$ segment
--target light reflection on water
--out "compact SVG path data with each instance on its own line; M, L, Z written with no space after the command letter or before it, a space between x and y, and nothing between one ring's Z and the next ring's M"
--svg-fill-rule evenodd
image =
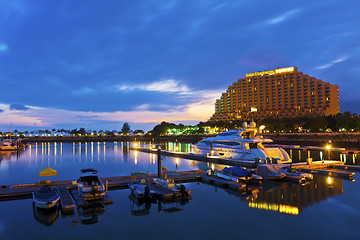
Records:
M241 230L243 237L248 237L267 238L273 234L279 237L279 225L283 236L290 236L295 230L298 237L309 238L304 229L311 231L314 237L331 239L341 236L352 238L358 234L356 224L360 219L360 208L358 204L360 197L358 193L359 183L329 177L315 177L314 181L304 185L268 181L248 192L237 192L210 185L199 183L187 183L186 186L192 189L192 200L185 202L180 201L167 203L159 202L143 204L137 204L129 198L129 190L110 191L109 195L115 202L111 205L98 205L88 208L78 208L73 216L64 217L57 211L44 213L33 209L31 199L4 202L0 202L0 237L4 239L23 239L30 234L44 240L51 233L56 233L55 239L67 237L70 232L72 237L96 239L106 236L129 238L137 238L158 239L171 234L172 239L207 239L231 237L237 237ZM78 178L80 169L90 167L98 168L100 177L129 175L132 171L157 172L157 154L150 154L129 150L132 143L116 142L112 143L96 142L86 143L50 143L34 144L24 152L2 154L0 165L0 185L33 182L38 181L37 172L49 165L59 172L59 180L69 180ZM163 156L163 165L172 170L209 169L219 167L213 164L203 163L177 158ZM161 148L169 150L191 151L190 144L164 143ZM140 144L149 148L152 142ZM19 228L23 228L28 231L15 231ZM343 224L340 219L349 219ZM262 231L257 231L260 223ZM139 231L139 224L144 231ZM106 234L101 229L107 229ZM334 225L338 228L328 227ZM339 227L343 232L338 232Z

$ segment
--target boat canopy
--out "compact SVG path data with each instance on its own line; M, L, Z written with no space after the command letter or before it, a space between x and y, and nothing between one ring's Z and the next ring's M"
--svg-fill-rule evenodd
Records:
M45 168L44 170L40 170L39 173L39 177L52 176L56 176L58 175L57 171L52 169L49 167Z
M87 169L82 169L81 172L83 174L88 173L97 174L98 173L97 169L91 168L85 168Z

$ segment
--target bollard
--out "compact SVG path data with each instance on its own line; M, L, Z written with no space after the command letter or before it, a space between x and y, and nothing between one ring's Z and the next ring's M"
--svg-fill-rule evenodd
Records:
M157 150L157 156L158 162L157 160L158 164L158 177L160 178L162 177L162 173L161 164L162 166L161 160L162 162L161 157L161 149L159 145L159 148Z
M108 192L108 179L106 182L106 192Z
M213 156L213 144L211 140L210 143L210 156Z

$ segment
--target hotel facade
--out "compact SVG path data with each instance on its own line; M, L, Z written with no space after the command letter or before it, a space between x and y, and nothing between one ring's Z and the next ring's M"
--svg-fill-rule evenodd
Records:
M239 120L262 119L270 117L279 118L289 118L307 116L323 116L334 115L340 112L339 101L339 87L297 71L297 67L289 67L287 68L279 68L274 70L251 73L246 74L245 78L239 79L230 86L228 88L226 92L222 93L220 98L216 100L215 107L215 112L209 121L226 121Z

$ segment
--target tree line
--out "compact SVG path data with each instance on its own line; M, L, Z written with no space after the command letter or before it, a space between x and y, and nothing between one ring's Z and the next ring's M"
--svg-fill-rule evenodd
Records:
M15 135L40 135L47 134L58 135L62 134L67 135L104 135L109 136L135 134L156 136L169 135L181 135L202 134L215 133L210 131L215 128L217 133L229 129L241 129L244 121L250 122L252 119L248 119L243 120L229 121L214 121L200 122L194 126L190 125L178 124L166 122L164 121L157 125L150 131L145 134L142 129L132 130L130 126L127 122L123 124L121 130L87 130L83 128L69 130L63 129L58 129L30 131L26 131L20 132L16 130L14 132ZM254 119L258 126L265 125L268 132L273 133L306 132L311 132L315 133L322 132L360 132L360 116L355 113L347 112L334 115L323 116L288 118L276 118Z

